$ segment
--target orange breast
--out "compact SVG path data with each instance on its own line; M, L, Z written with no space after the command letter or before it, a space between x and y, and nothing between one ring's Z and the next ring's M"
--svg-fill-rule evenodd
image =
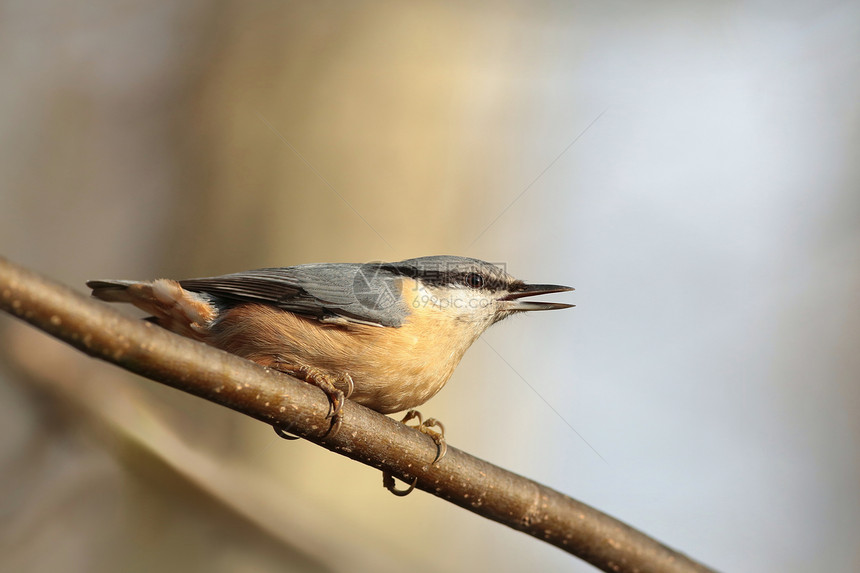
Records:
M462 330L464 326L431 307L414 309L404 325L396 328L351 324L326 324L263 304L244 304L227 311L210 331L206 342L269 367L277 361L317 368L331 377L334 384L339 385L338 378L345 372L352 376L355 387L352 399L382 413L396 412L420 405L437 393L448 380L465 352L476 337Z

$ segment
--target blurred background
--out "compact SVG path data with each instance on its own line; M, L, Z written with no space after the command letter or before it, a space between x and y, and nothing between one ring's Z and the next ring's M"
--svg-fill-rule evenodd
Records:
M421 410L445 421L449 443L597 507L718 569L729 571L855 571L860 569L860 177L860 2L449 2L93 1L82 3L4 0L0 13L0 254L82 291L85 279L207 276L266 266L387 260L434 254L464 254L503 264L520 279L574 285L576 293L554 297L578 308L509 320L494 327L470 350L448 386ZM593 570L561 551L420 492L400 500L382 489L380 473L305 442L284 442L263 424L81 355L5 316L0 320L0 568L9 571L324 571Z

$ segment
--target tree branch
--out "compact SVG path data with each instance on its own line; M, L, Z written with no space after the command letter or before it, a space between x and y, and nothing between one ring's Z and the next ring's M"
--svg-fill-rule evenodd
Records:
M257 364L169 332L147 322L130 319L107 306L0 258L0 308L90 355L146 377L219 404L272 425L276 425L328 449L409 481L417 477L417 488L447 500L473 512L550 543L606 571L703 572L711 570L621 522L563 494L451 447L443 459L431 466L437 448L428 436L348 400L344 406L342 427L335 437L326 438L328 401L322 391L294 378L268 371Z

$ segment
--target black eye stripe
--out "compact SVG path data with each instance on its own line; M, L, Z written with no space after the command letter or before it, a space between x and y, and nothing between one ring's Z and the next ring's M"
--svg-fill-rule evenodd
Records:
M386 266L385 270L398 275L419 279L427 285L440 287L480 289L493 291L502 290L508 288L509 282L503 274L481 272L477 270L469 271L454 271L443 268L417 269L402 267Z

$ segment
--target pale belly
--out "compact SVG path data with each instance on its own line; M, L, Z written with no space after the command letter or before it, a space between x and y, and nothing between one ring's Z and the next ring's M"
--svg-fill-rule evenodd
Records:
M348 328L327 325L264 305L243 305L227 312L206 338L206 342L269 367L275 367L278 363L310 367L320 370L342 391L348 390L343 375L348 373L355 383L351 399L367 407L383 413L392 413L419 406L436 394L447 382L472 340L464 341L436 325L423 329L412 323L396 328L355 325Z

